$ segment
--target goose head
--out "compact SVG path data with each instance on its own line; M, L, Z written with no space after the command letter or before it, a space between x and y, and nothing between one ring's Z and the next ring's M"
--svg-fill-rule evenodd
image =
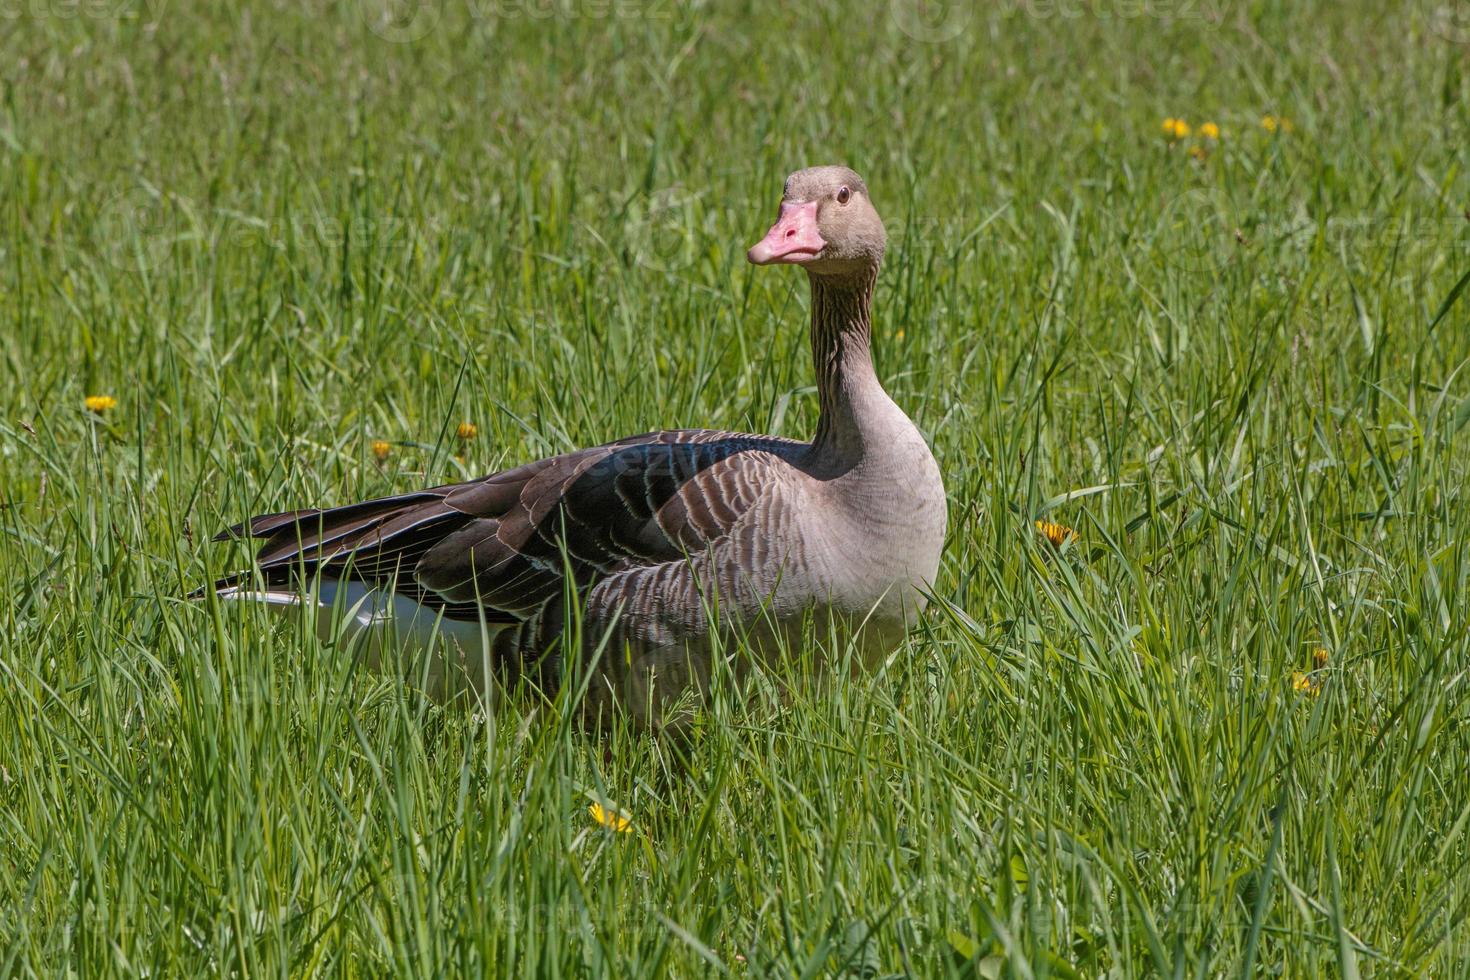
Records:
M822 166L795 171L786 181L778 219L763 239L748 250L747 259L757 265L786 264L800 265L816 276L844 276L875 268L882 261L887 239L882 222L869 199L865 182L853 170L840 166Z

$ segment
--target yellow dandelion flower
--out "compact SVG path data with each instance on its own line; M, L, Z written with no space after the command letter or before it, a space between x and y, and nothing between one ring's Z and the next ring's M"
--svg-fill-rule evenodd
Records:
M1172 140L1178 140L1187 137L1192 130L1185 120L1169 117L1164 120L1162 126L1164 134Z
M1300 694L1305 694L1314 697L1320 693L1321 687L1321 680L1306 673L1299 671L1294 671L1291 676L1291 684L1294 691Z
M1294 128L1292 121L1288 118L1283 116L1277 116L1268 114L1261 119L1261 126L1270 133L1282 133L1284 134L1292 132Z
M1313 652L1312 657L1314 669L1319 670L1326 668L1329 662L1329 652L1326 648L1318 647Z
M631 832L631 820L614 810L606 808L599 804L594 803L589 806L588 811L593 820L599 824L611 830L622 833Z
M1076 532L1069 527L1049 521L1039 519L1035 521L1035 526L1039 534L1043 537L1053 546L1059 548L1063 546L1067 541L1076 537Z
M478 429L476 425L470 422L463 422L458 425L455 435L461 442L467 442L476 438L478 434Z
M114 408L118 405L118 401L115 397L108 395L91 395L84 399L85 408L89 411L100 414Z
M1202 161L1208 158L1208 150L1202 146L1197 145L1189 148L1189 157L1197 161Z
M1201 136L1212 140L1218 140L1220 137L1220 130L1217 124L1213 122L1204 122L1199 128L1199 132Z
M388 441L382 440L374 440L371 444L371 451L374 457L379 461L383 461L387 459L391 453L392 447Z

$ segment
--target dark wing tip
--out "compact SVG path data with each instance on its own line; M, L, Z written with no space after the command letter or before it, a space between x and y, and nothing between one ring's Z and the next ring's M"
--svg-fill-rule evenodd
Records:
M232 540L237 540L246 537L246 523L242 522L231 526L219 532L212 536L211 541L216 542L220 542Z
M253 517L246 521L235 524L216 534L211 540L218 542L223 541L267 537L285 527L295 526L303 520L324 513L318 508L309 508L300 510L281 512Z

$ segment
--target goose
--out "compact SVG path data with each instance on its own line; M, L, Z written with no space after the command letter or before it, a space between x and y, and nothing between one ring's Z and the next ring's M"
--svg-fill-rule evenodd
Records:
M733 625L767 641L777 633L794 640L815 621L852 630L861 663L887 654L916 620L938 570L946 529L946 495L939 468L922 434L878 382L871 354L871 300L886 246L886 232L860 175L844 166L797 170L786 180L776 222L746 256L754 266L793 265L806 270L810 292L810 334L820 412L811 441L702 429L655 431L528 463L471 481L324 509L302 509L253 517L215 537L258 541L253 570L215 583L220 599L261 601L286 612L317 606L314 622L324 635L372 635L380 648L439 650L424 678L440 687L456 669L482 694L492 674L498 682L527 681L552 692L581 665L592 664L578 711L591 715L630 717L637 725L658 726L673 699L708 682L717 633ZM579 649L560 643L563 627L574 613L581 617Z

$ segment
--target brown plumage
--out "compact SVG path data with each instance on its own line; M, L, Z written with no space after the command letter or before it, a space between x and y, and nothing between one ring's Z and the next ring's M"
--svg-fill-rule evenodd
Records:
M297 588L317 575L363 583L406 597L446 620L491 625L522 624L561 602L568 572L577 592L612 574L682 560L727 534L773 474L762 472L770 459L784 459L803 444L794 441L705 430L677 430L650 433L543 460L475 480L329 509L307 509L260 516L221 532L215 539L250 538L261 541L255 563L265 588ZM556 636L514 650L513 672L535 664L538 680L555 680L536 664ZM241 587L242 575L217 582L219 590Z

